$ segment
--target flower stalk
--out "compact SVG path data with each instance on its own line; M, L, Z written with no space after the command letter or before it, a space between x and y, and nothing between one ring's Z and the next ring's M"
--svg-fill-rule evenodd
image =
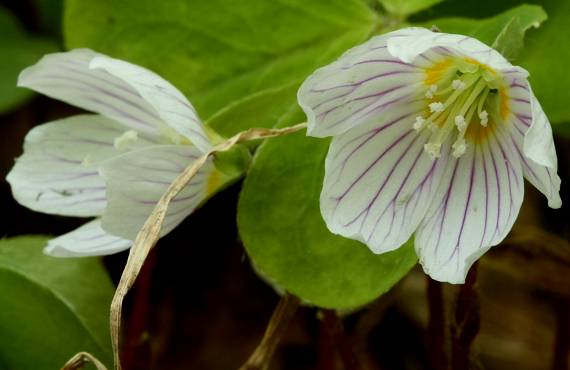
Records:
M192 163L173 181L157 203L138 234L130 250L127 262L116 290L111 304L110 321L111 337L113 348L114 361L116 370L121 370L119 341L121 328L122 306L124 298L134 283L150 251L156 244L160 236L161 229L170 203L193 178L207 161L216 154L230 150L237 144L248 141L263 139L291 134L306 128L306 123L301 123L294 126L278 129L253 128L239 133L227 140L215 146Z
M245 363L238 370L267 370L274 353L278 346L284 333L294 317L301 301L295 296L288 293L281 298L270 319L263 337L259 345Z

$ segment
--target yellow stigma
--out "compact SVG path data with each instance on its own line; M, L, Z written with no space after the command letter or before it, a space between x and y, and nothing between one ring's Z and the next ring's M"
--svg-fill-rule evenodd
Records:
M424 115L416 117L413 127L418 132L428 128L432 131L431 140L424 146L426 153L433 159L440 157L442 144L451 136L455 137L452 146L452 155L457 158L465 153L469 145L477 144L486 138L489 132L494 131L494 125L504 122L510 113L508 95L500 73L488 66L469 58L450 57L436 63L426 69L424 83L426 87L424 96L426 100L426 109Z

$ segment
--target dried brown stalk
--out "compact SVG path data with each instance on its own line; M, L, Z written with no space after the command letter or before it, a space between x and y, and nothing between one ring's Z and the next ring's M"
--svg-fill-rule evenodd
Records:
M114 358L114 366L116 370L121 370L119 344L123 299L133 285L140 271L149 252L158 241L161 228L171 201L180 193L207 161L211 157L217 153L229 150L236 144L247 141L281 136L293 133L306 128L306 122L297 125L281 129L273 129L255 128L244 131L217 145L190 165L174 180L160 199L138 234L130 250L129 256L111 304L110 321L111 336Z
M272 357L282 337L284 332L293 318L299 306L300 300L292 295L288 294L282 297L272 315L263 337L260 343L245 363L238 370L264 370L268 369Z
M80 352L74 356L63 366L61 370L75 370L82 369L85 364L91 363L95 366L97 370L108 370L97 358L90 354L86 352Z

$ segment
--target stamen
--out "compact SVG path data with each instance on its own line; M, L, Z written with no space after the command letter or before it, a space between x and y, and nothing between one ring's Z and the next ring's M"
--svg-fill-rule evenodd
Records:
M425 126L426 122L426 121L423 117L419 116L415 118L417 119L416 120L413 126L413 127L416 131L420 131Z
M124 150L129 144L138 140L138 134L135 130L130 130L125 132L121 135L114 139L114 147L118 150Z
M438 87L437 85L430 85L429 89L428 90L425 94L425 97L429 99L431 99L433 98L436 91L437 91Z
M440 157L440 154L441 144L437 143L433 143L429 142L431 143L427 143L424 145L424 149L429 156L430 156L432 160L434 160Z
M432 113L441 112L444 110L444 104L440 102L435 102L430 104L429 105L430 110Z
M488 115L487 111L484 110L479 113L480 123L483 127L487 127L488 121Z
M88 153L84 158L81 164L84 167L90 167L92 164L91 156Z
M478 118L482 126L487 127L489 120L488 105L495 101L488 102L490 90L500 83L500 75L493 71L487 71L487 69L469 61L458 60L455 69L451 70L454 76L445 75L435 84L428 87L425 94L430 112L426 115L416 117L413 127L418 132L426 128L433 132L430 141L424 145L424 151L434 160L441 156L441 148L451 137L455 136L451 153L455 158L459 158L469 149L465 137L469 124Z
M459 137L454 143L452 146L453 150L452 155L456 158L458 158L466 152L467 146L465 141L463 137Z
M466 85L464 82L458 79L456 79L452 81L452 88L455 90L461 90L465 89Z
M457 115L454 120L455 124L460 132L464 132L466 128L467 124L464 116L462 115Z

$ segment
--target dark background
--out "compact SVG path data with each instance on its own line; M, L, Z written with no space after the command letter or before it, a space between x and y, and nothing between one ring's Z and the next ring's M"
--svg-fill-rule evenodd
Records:
M136 285L127 298L125 313L124 361L126 369L238 369L256 347L280 297L256 276L251 268L237 233L235 218L240 186L239 182L216 196L160 242L150 256ZM512 233L503 244L485 255L479 263L477 285L481 327L471 352L471 367L475 369L568 369L568 347L570 343L570 291L569 198L566 184L570 182L570 140L558 137L556 142L562 183L563 209L548 210L545 198L527 185L524 205ZM429 359L433 352L434 336L428 325L427 279L417 267L413 272L386 295L359 310L342 316L346 335L361 369L432 369ZM33 234L60 235L82 224L83 220L44 215L27 210L12 199L9 187L4 178L21 150L24 136L35 125L74 114L78 110L39 95L22 107L0 117L0 200L4 217L0 225L0 237ZM271 369L345 369L339 350L316 308L301 307L286 331L271 364ZM39 16L32 1L12 1L4 4L17 14L28 31L57 38L60 30ZM443 284L443 304L447 320L445 330L452 326L458 287ZM126 259L126 252L103 259L114 281L118 281Z

